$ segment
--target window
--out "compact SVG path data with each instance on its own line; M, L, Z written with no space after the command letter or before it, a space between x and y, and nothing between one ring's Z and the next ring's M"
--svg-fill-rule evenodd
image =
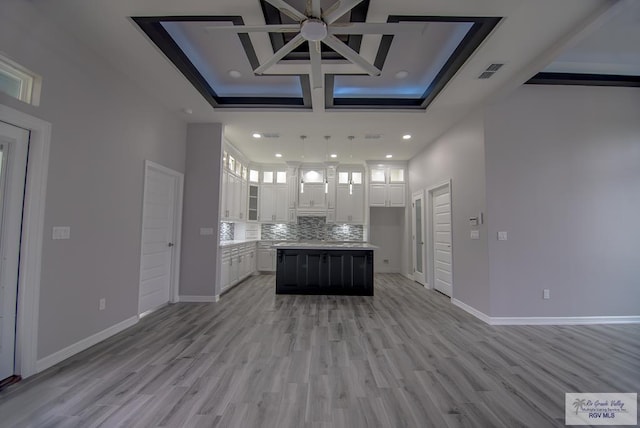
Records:
M23 102L35 105L39 105L39 98L41 82L41 78L37 76L25 68L5 57L0 54L0 91L5 93Z
M385 171L384 169L372 169L371 171L370 178L371 182L378 183L384 183L386 182Z

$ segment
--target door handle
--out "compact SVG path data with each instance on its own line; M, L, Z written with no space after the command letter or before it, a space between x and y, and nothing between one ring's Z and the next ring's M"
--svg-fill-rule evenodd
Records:
M173 247L174 245L174 243L170 242L166 245L169 247Z

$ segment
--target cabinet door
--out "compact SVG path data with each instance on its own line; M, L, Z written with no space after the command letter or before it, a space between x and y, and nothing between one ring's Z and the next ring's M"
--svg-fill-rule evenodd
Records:
M288 215L289 211L288 204L288 189L286 186L278 185L275 189L275 208L274 206L275 221L285 223L288 221Z
M353 191L350 197L350 213L351 217L349 221L352 223L360 224L364 223L364 185L353 185Z
M405 184L388 184L388 194L389 206L396 207L403 207L406 205L405 196Z
M308 185L311 201L311 208L326 208L326 195L324 191L325 186L324 183L320 184L314 184L316 183Z
M226 198L226 206L227 218L232 219L237 219L237 210L235 205L237 197L237 193L236 191L238 178L229 172L228 176Z
M335 218L335 222L340 223L345 223L349 221L349 216L351 215L352 207L351 195L349 195L349 189L348 185L338 185L336 189L336 203Z
M227 171L223 171L222 176L221 194L220 203L221 208L220 211L220 215L221 219L226 220L228 219L227 203L228 183L228 179L229 175Z
M257 257L257 270L262 271L270 272L274 270L274 257L275 251L268 249L260 249L256 251Z
M303 186L304 193L298 193L298 207L301 208L310 208L312 204L312 202L313 192L309 192L309 184L303 184L305 185L300 184Z
M258 204L259 198L258 194L259 190L257 185L248 185L248 202L247 219L250 221L258 221Z
M383 207L386 206L387 194L387 184L370 184L369 201L369 206L379 206Z
M247 213L248 191L248 184L246 180L240 179L240 186L241 190L240 193L239 216L239 220L243 220L247 219Z
M221 265L221 290L227 289L230 284L231 262L231 250L223 250L221 256L222 260Z
M273 185L262 184L261 188L260 199L259 219L263 222L271 222L275 221L275 209L276 205L275 194L275 189Z
M230 284L232 285L238 282L240 273L241 258L239 254L238 248L233 248L231 257L230 278Z

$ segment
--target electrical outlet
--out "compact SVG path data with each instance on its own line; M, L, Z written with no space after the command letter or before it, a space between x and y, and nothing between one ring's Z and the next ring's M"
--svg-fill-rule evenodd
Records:
M101 298L99 301L99 309L100 311L105 310L106 306L106 300L105 298Z
M548 289L544 289L543 292L543 299L550 299L550 290Z
M385 264L389 264L389 259L383 259L383 263Z
M498 232L497 233L497 239L500 241L506 241L508 236L506 231L500 231Z

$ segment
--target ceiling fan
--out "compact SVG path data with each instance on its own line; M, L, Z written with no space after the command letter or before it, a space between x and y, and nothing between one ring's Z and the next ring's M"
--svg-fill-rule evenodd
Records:
M323 43L352 63L358 66L368 74L372 76L378 76L382 73L379 68L372 64L336 36L355 34L359 35L372 34L382 34L389 35L418 29L424 31L426 23L340 23L336 21L364 0L337 0L328 10L321 10L320 0L307 0L306 7L304 13L298 10L283 0L265 0L283 14L298 22L294 24L213 26L207 27L207 30L224 31L229 31L237 33L262 32L298 33L269 59L257 67L254 71L257 75L261 75L292 51L306 41L309 45L311 69L310 73L313 89L322 88L321 55L321 43Z

